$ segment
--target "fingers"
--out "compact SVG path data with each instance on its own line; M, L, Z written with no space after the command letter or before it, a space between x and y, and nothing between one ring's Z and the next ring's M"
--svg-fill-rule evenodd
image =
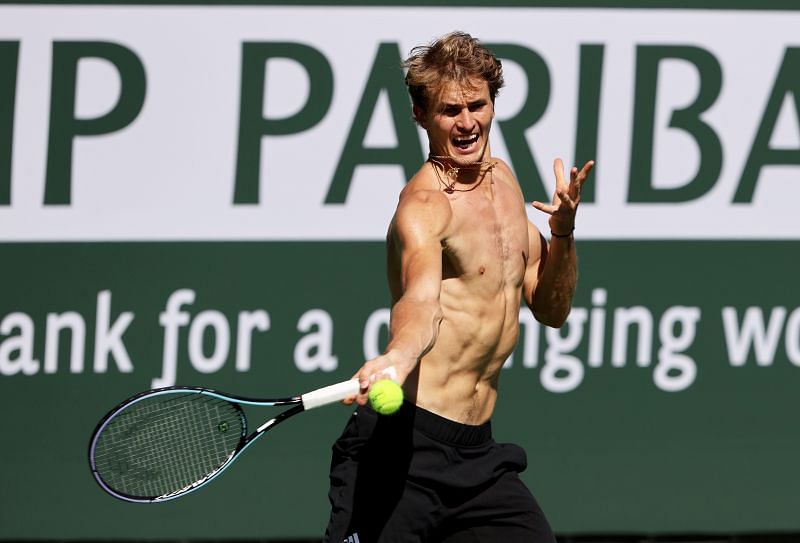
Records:
M581 170L582 175L583 173L584 180L585 182L586 177L593 168L595 163L593 160L591 160L587 162L586 163Z
M342 404L347 405L351 405L355 402L357 401L357 395L353 395L345 398L341 401ZM355 379L358 378L358 372L351 377L351 379Z
M568 187L568 194L575 204L579 203L581 190L595 164L592 159L584 164L580 170L574 166L570 169L569 175L570 181ZM563 180L563 162L557 158L554 162L554 172L556 175L556 190L565 184ZM554 204L556 199L554 196Z
M570 171L570 182L568 190L568 193L571 199L575 200L579 200L582 183L586 179L581 177L580 173L576 167L572 167Z
M577 185L579 191L587 180L590 173L594 165L594 161L588 161L581 169L579 172L576 167L572 169L575 171L574 181Z
M556 207L553 205L547 204L537 201L533 201L531 204L534 208L547 214L551 214L555 211Z
M560 196L556 196L561 202L557 205L551 205L543 204L539 202L532 202L531 205L537 210L552 216L553 215L559 213L559 211L569 208L574 208L576 204L566 195L562 200Z
M562 204L570 208L571 208L577 205L570 193L570 189L566 187L557 187L553 199L553 204L547 204L537 201L531 202L531 205L538 210L551 215L557 212Z
M384 379L390 379L399 383L398 378L398 373L394 366L387 366L387 361L376 362L380 359L376 359L366 363L354 376L359 382L360 389L357 395L347 398L343 402L346 406L355 402L361 405L365 405L368 400L368 394L371 387L375 382Z
M530 203L534 208L551 216L550 222L552 228L554 223L569 228L574 228L574 220L577 208L581 200L580 196L581 190L595 164L593 160L587 161L580 170L576 167L572 167L569 171L569 184L565 180L564 162L559 158L555 158L553 165L553 169L556 182L555 190L551 204L547 204L537 201Z
M553 169L556 180L556 188L562 185L566 185L564 178L564 166L563 161L559 158L555 158L553 165Z
M359 380L361 389L365 391L375 382L382 379L391 379L397 381L397 371L393 366L378 368L374 368L367 364L362 369L356 376Z
M574 207L574 203L571 195L572 185L568 188L556 188L556 196L561 202L563 204L570 208ZM578 194L575 195L577 198Z

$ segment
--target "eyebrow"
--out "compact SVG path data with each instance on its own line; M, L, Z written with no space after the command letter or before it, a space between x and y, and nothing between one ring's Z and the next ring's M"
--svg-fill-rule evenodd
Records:
M467 107L483 105L487 103L487 100L483 98L478 99L474 100L467 103ZM442 102L442 110L455 107L461 108L463 103L457 102L459 103L453 102L454 103Z

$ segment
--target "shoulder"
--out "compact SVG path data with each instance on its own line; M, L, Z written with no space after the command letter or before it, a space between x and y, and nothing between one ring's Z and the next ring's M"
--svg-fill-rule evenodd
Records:
M494 169L494 174L497 179L509 186L523 198L523 195L521 187L510 166L506 162L501 159L493 157L491 161L495 164Z
M452 209L449 199L438 189L434 173L426 165L413 177L401 192L395 214L390 225L390 230L394 235L402 237L411 236L435 236L442 240L445 236L452 219Z
M514 175L509 165L505 161L501 159L496 157L492 157L491 160L495 165L495 167L499 173L510 176L510 177L515 179Z

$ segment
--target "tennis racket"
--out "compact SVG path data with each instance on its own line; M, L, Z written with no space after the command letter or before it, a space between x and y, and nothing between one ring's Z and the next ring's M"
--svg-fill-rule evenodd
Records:
M359 381L354 379L311 391L302 395L277 399L249 399L199 387L168 387L142 392L130 398L109 412L98 424L90 440L89 458L92 474L103 490L122 500L139 503L158 503L181 497L206 485L222 473L246 449L269 430L289 418L304 411L340 401L359 392ZM292 406L266 421L248 435L248 426L243 406ZM391 376L393 367L384 372Z

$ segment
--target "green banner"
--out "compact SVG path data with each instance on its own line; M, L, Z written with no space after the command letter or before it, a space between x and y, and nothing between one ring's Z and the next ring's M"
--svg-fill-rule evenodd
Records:
M208 386L247 396L289 395L348 378L370 353L385 344L388 292L384 284L384 251L381 243L206 242L202 243L20 243L0 245L4 274L0 307L0 394L5 432L0 457L0 539L74 539L311 538L320 536L327 521L327 469L330 448L350 412L341 405L307 413L275 429L208 487L181 500L152 506L129 505L105 495L91 478L86 455L89 437L100 416L123 399L158 382ZM535 326L523 311L519 346L503 371L499 404L493 421L496 440L518 442L528 452L529 470L523 475L559 533L678 533L800 530L796 459L800 454L800 442L793 416L800 406L800 294L795 286L798 242L579 242L581 275L572 315L561 331ZM250 411L252 425L271 417L272 409Z

